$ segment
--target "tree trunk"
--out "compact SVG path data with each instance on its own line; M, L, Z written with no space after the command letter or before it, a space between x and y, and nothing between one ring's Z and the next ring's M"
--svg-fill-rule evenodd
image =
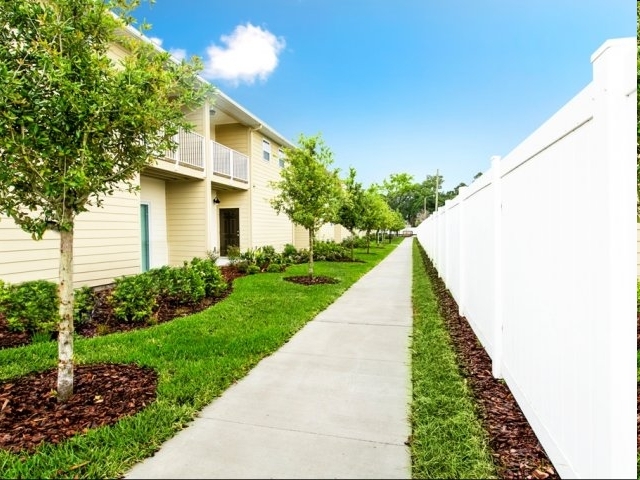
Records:
M73 297L73 227L68 231L60 231L60 253L59 276L59 295L60 305L59 310L58 355L57 402L65 402L73 395Z
M350 243L351 259L352 261L356 260L354 258L354 251L355 235L353 231L350 231L351 236Z
M309 263L308 274L309 278L313 279L314 273L313 247L314 243L315 231L314 229L309 229Z
M367 241L367 254L371 253L370 252L370 230L368 230L366 231Z

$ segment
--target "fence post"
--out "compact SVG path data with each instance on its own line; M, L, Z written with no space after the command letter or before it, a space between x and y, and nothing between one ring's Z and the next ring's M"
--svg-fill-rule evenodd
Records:
M491 161L493 197L494 223L493 241L494 247L493 281L494 285L494 315L492 369L492 375L496 378L502 378L503 342L503 310L502 287L502 200L501 177L501 156L492 156Z
M443 208L446 220L445 223L445 240L444 271L444 275L443 277L445 284L449 284L451 281L451 234L450 236L451 228L451 217L449 211L451 207L451 200L446 200Z
M598 133L597 154L602 160L598 175L601 202L594 216L602 232L602 250L598 253L601 301L601 316L592 326L599 347L597 370L593 373L599 388L592 401L602 405L597 419L603 451L597 463L597 469L589 474L595 478L635 478L636 473L633 461L637 454L634 439L636 432L632 422L638 406L632 401L636 398L636 367L633 361L637 348L633 342L636 325L633 306L633 279L636 274L634 263L636 252L633 200L635 196L633 167L637 160L633 147L637 140L634 125L637 113L636 64L632 59L637 55L636 44L633 38L607 40L592 56L594 95L594 122Z
M466 234L465 229L465 211L466 199L468 188L467 186L463 186L458 190L459 207L459 223L458 227L459 237L459 274L458 272L459 289L458 312L460 316L465 316L466 292L465 265L466 261L466 257L465 253L466 249L466 243L465 238Z

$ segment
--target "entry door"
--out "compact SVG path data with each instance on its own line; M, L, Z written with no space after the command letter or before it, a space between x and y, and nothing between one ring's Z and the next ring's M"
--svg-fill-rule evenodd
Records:
M233 246L239 247L239 240L240 236L239 225L239 208L227 208L225 209L220 209L220 235L221 255L226 256L228 252L228 247Z
M141 233L141 271L144 272L149 270L150 262L149 227L149 204L141 204L140 207Z

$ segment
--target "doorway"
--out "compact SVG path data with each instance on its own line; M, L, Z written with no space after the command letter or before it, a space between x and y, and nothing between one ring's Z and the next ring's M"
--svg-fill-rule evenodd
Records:
M149 205L144 203L140 204L141 238L141 271L144 272L148 271L150 267L150 257L149 224Z
M224 208L219 210L220 218L220 252L222 256L227 256L229 247L234 246L239 247L240 230L239 229L239 208Z

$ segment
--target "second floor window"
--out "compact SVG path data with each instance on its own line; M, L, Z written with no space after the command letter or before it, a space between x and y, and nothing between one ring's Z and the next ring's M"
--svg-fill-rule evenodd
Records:
M263 149L263 158L266 162L270 160L271 150L271 146L269 141L263 139L262 143Z
M285 155L283 150L282 149L278 149L278 159L280 169L285 167Z

